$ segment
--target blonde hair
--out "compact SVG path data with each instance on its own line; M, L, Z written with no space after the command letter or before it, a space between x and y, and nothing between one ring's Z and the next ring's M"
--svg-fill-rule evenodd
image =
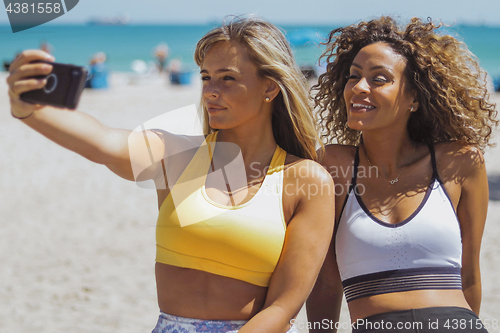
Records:
M220 41L236 42L246 47L250 59L257 67L259 76L273 80L280 87L280 92L273 101L272 125L274 137L278 145L289 153L302 158L317 159L316 148L317 143L321 145L316 124L308 97L308 84L295 61L290 47L284 35L277 27L266 21L254 17L242 19L234 16L229 23L225 23L221 26L210 31L198 42L194 57L197 64L201 66L205 56L210 47ZM207 135L215 130L209 126L207 109L202 100L202 105L204 121L204 131Z
M399 27L394 19L385 16L371 21L336 29L330 33L326 50L322 57L328 61L327 72L320 76L317 84L312 88L318 91L314 98L321 115L321 122L324 129L324 136L329 142L335 141L342 144L356 145L360 143L362 133L347 127L347 113L343 92L349 76L349 69L355 56L363 47L378 42L386 43L397 53L404 57L406 61L405 76L409 85L409 89L416 92L419 108L411 114L407 126L407 130L413 140L428 143L456 140L462 140L468 143L475 144L482 150L489 144L493 130L497 125L495 105L488 101L489 96L486 86L485 72L481 70L474 55L467 49L466 45L452 36L439 34L435 31L440 27L431 21L425 22L415 17L404 27Z

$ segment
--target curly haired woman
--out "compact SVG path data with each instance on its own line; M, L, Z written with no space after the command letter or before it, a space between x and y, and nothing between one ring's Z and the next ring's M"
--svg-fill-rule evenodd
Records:
M488 204L488 184L482 152L489 143L493 129L497 124L495 106L488 102L484 73L465 45L452 36L439 34L437 24L414 18L403 28L391 17L382 17L371 21L336 29L330 33L324 57L329 62L316 87L315 103L320 112L325 137L330 144L326 148L322 164L331 172L336 184L344 185L336 188L336 231L330 250L315 287L307 303L309 320L317 323L327 318L336 322L339 317L343 286L354 332L486 332L478 316L481 300L481 285L479 255Z

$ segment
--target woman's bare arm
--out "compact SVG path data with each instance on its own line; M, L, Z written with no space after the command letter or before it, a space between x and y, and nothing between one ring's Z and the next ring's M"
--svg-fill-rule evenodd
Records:
M333 182L330 176L321 166L311 161L303 161L294 167L308 169L307 176L294 179L292 186L283 191L287 194L295 196L298 201L291 220L288 225L284 247L280 260L271 280L263 310L254 316L239 332L243 333L250 332L285 332L289 329L291 319L295 317L304 303L314 285L318 273L323 263L332 236L334 221L334 191ZM295 172L300 176L305 173Z
M474 312L479 315L481 299L480 249L486 218L489 198L487 174L485 168L484 158L481 153L476 147L468 145L464 145L459 152L460 177L464 179L462 185L461 193L457 208L457 213L461 228L462 244L463 249L462 254L462 287L467 302Z
M44 52L37 50L29 50L20 54L11 65L10 74L7 81L11 106L11 113L27 125L61 146L73 151L94 162L105 165L112 171L121 177L130 180L134 180L130 157L130 149L143 149L146 137L149 147L141 154L135 154L139 157L133 161L141 169L145 169L152 164L151 154L155 157L152 159L157 161L162 158L164 151L163 141L153 132L136 132L107 127L91 116L82 112L68 110L23 102L20 98L21 93L35 89L40 89L46 84L45 80L31 78L31 77L49 74L52 68L50 64L42 63L32 64L36 60L55 60Z

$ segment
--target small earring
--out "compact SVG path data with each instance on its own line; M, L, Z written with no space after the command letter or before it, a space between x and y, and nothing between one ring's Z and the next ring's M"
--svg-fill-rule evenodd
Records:
M414 112L414 108L412 106L409 111L410 112Z
M268 98L267 96L265 99L266 102L269 102L270 100L269 96Z

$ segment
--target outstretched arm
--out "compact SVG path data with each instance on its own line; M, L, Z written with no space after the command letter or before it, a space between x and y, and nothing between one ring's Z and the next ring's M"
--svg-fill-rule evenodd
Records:
M294 166L298 168L307 168L309 176L294 179L293 187L289 187L283 192L287 195L296 196L297 202L292 218L288 224L284 246L280 260L272 276L263 310L257 314L239 331L240 333L257 332L271 333L278 332L286 332L290 327L291 320L297 315L314 285L318 273L323 263L332 236L334 221L334 195L333 182L330 176L321 166L311 161L303 161ZM300 176L303 173L297 172Z
M20 93L41 88L46 84L46 80L31 78L35 76L50 74L52 67L49 63L31 63L37 60L54 61L53 57L40 50L29 50L21 53L10 66L10 74L7 80L12 115L43 135L58 144L81 155L94 162L105 165L112 171L121 177L130 180L134 180L129 153L129 142L132 146L141 145L144 140L144 133L147 137L154 156L163 155L164 145L158 136L151 132L142 133L110 128L104 125L91 116L82 112L66 110L54 107L32 104L24 102L20 99ZM150 157L143 162L139 161L134 163L145 163L144 169L151 164Z

